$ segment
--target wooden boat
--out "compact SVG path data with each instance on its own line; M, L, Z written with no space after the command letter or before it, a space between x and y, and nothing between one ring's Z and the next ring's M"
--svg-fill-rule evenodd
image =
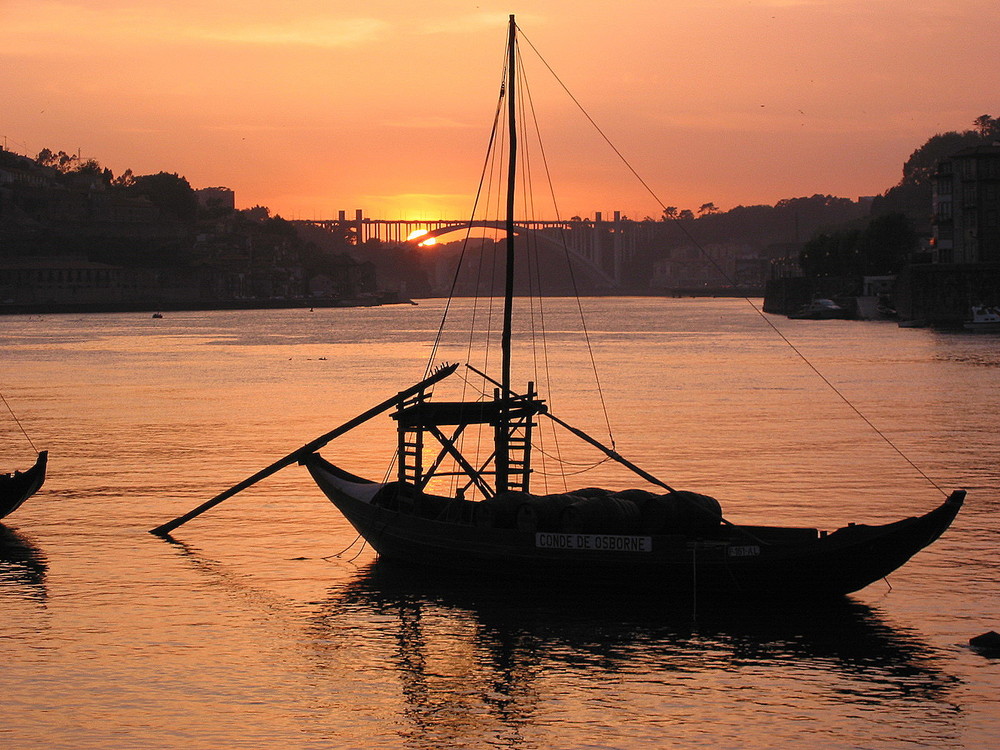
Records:
M42 451L38 453L36 462L31 468L23 472L17 471L10 474L0 475L0 520L16 510L31 496L40 489L44 481L47 463L47 451Z
M688 590L754 596L813 596L848 594L884 577L938 537L955 518L966 493L959 489L928 514L879 526L849 525L827 534L816 529L734 525L725 520L716 501L694 493L677 492L580 431L569 429L667 492L659 494L642 490L611 492L594 488L547 497L530 493L532 432L539 418L552 417L530 383L525 394L516 394L510 385L512 278L514 271L513 173L516 165L515 138L510 138L507 216L507 270L500 381L485 378L495 386L492 400L434 402L420 383L395 402L398 438L396 482L375 482L354 475L308 450L298 456L323 492L384 559L498 577L520 576L562 584L633 586L661 595ZM437 496L426 489L446 459L453 459L482 500ZM457 438L471 425L484 425L494 434L493 454L484 466L462 456ZM510 17L506 92L510 133L514 133L516 25ZM438 455L425 466L426 445L437 441Z
M856 591L896 570L917 552L937 539L951 523L962 504L966 492L957 490L941 505L927 514L877 526L851 524L828 534L815 529L728 525L718 522L659 528L646 534L641 524L623 533L620 526L611 533L595 533L601 526L589 527L589 534L525 521L492 525L481 517L481 507L490 503L429 496L407 485L376 483L351 475L314 453L301 459L318 485L364 538L386 559L498 578L516 577L561 585L602 585L618 589L631 588L660 596L692 592L766 598L803 598L841 595ZM538 498L523 497L528 506Z
M456 372L456 363L441 367L416 384L299 449L181 517L151 530L161 536L275 471L296 462L305 465L319 487L384 561L473 574L477 580L504 581L516 577L548 585L633 589L663 598L687 592L744 597L806 597L846 595L887 575L944 533L959 511L966 493L959 489L927 514L876 526L849 524L828 534L813 528L735 525L724 518L717 500L696 493L677 491L590 436L555 416L530 382L522 394L511 385L512 315L516 266L514 200L516 166L516 25L510 17L504 91L508 119L506 138L492 135L491 144L508 142L505 265L499 380L469 365L469 370L484 381L482 399L433 400L430 388ZM654 490L632 489L614 492L591 487L554 495L532 493L533 438L542 419L555 422L654 486ZM378 482L359 477L321 457L319 449L347 431L392 408L397 431L396 480ZM490 446L477 453L462 443L467 431L492 435ZM450 497L431 491L444 479L461 482ZM481 499L466 499L466 490Z

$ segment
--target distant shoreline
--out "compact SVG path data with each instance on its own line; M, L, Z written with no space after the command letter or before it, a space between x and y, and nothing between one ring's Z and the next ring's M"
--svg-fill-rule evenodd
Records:
M0 315L79 314L104 313L147 313L191 311L292 309L371 307L389 304L413 304L410 299L393 298L384 300L376 299L259 300L236 300L207 303L167 303L156 305L148 302L60 303L0 304Z
M147 302L58 303L18 303L0 304L0 315L87 314L112 313L144 313L196 311L255 310L285 309L370 307L397 304L417 305L419 299L400 298L394 295L386 295L381 297L344 299L321 298L312 300L298 299L253 299L220 301L208 303L190 303L174 302L158 305ZM738 290L729 288L718 289L633 290L625 289L616 291L581 294L582 297L619 297L725 298L763 297L763 290L755 289ZM457 293L456 297L472 296Z

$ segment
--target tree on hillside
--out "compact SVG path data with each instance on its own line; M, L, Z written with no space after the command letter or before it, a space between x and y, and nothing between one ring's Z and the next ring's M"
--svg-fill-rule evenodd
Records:
M93 159L84 160L77 154L68 154L64 151L54 152L45 147L35 158L34 162L40 166L54 170L58 173L57 180L60 184L78 187L103 183L111 184L113 177L111 170L103 168L97 160Z
M918 237L910 221L903 214L894 213L873 217L863 230L847 229L819 234L804 245L799 257L800 266L807 277L888 275L897 273L903 268L918 245Z
M111 180L110 184L115 187L124 188L128 188L134 186L135 178L131 169L127 169L120 176Z
M151 175L143 175L135 177L131 186L126 189L132 195L145 197L166 215L182 221L194 221L197 215L198 204L196 194L186 179L175 173L171 174L161 172Z
M918 232L925 233L930 229L931 195L931 178L939 162L964 148L989 143L1000 137L1000 120L985 113L974 120L975 130L951 131L934 135L912 153L903 166L903 174L899 183L873 202L871 214L892 213L903 213L913 222Z
M714 243L737 243L762 249L775 244L788 243L798 243L820 231L862 219L867 213L867 206L852 200L828 195L816 194L811 196L783 199L773 206L767 205L738 206L727 211L703 212L697 220L697 235L700 241Z
M79 162L79 156L74 154L68 154L64 151L54 152L47 148L43 148L38 154L35 160L40 166L52 168L62 173L70 172Z
M865 275L882 275L898 273L907 263L912 253L918 246L918 236L911 223L903 213L891 213L873 217L859 239L858 249Z
M1000 118L994 118L987 114L976 117L974 123L982 139L989 141L1000 139Z
M273 216L261 222L261 230L264 234L289 239L298 239L298 235L294 225L280 216Z
M903 166L903 176L899 185L921 185L929 183L939 161L966 147L976 145L982 141L982 136L976 131L968 130L961 133L953 131L933 136L919 148L913 152Z
M270 216L270 209L264 206L256 205L251 208L240 210L238 213L250 221L262 221L267 220Z
M860 232L855 230L827 233L822 233L805 243L799 257L800 266L807 277L836 277L860 275L862 265L859 261L858 246Z

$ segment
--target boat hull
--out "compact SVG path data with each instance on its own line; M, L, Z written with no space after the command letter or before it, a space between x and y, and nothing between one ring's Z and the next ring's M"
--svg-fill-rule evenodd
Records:
M992 332L1000 332L1000 308L996 307L975 306L971 308L971 319L963 324L964 329L971 331Z
M41 487L44 481L47 463L47 451L41 451L32 467L23 473L17 472L12 475L0 476L0 520L16 510Z
M791 319L812 320L822 320L845 319L850 317L849 311L842 307L836 304L832 300L820 299L805 306L798 311L787 316Z
M482 527L457 505L437 519L401 509L381 507L371 500L382 485L348 474L314 453L302 460L321 489L346 518L385 560L471 574L480 578L517 579L549 585L625 588L665 597L689 592L756 598L801 598L838 596L856 591L892 572L933 541L949 526L962 504L964 492L955 492L944 504L927 514L881 526L852 525L823 536L813 530L722 526L699 536L680 534L592 534Z

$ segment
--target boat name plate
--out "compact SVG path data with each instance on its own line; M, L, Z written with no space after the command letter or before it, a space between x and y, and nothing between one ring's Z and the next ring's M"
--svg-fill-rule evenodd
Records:
M652 538L648 536L636 536L616 535L538 532L536 536L536 547L542 549L586 550L605 551L638 552L652 552Z
M743 545L741 546L730 546L728 549L728 555L731 557L751 557L760 555L760 547L757 545Z

